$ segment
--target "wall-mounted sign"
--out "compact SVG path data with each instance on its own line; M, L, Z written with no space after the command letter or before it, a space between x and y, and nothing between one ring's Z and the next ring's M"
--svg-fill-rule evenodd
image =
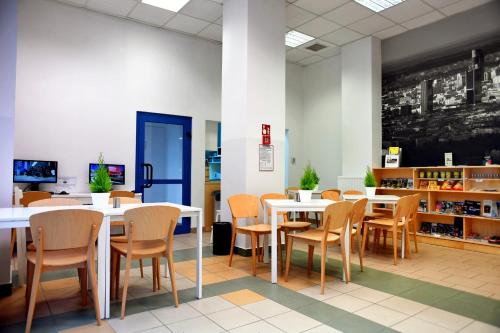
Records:
M274 146L272 145L259 145L259 171L274 171Z
M262 144L265 145L270 145L271 143L271 126L267 124L262 124Z

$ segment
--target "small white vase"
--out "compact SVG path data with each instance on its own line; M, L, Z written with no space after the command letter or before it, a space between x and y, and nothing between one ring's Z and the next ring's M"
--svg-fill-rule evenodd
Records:
M107 208L109 205L109 200L110 194L109 192L107 193L91 193L92 203L93 207L98 208Z
M311 202L312 195L313 191L311 190L301 190L297 191L299 192L300 201L303 202Z
M376 187L365 187L365 189L367 197L374 197L376 192Z

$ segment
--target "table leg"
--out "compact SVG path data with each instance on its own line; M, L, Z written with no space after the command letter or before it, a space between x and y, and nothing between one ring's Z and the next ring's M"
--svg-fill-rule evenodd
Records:
M275 208L272 208L271 217L271 273L272 277L271 282L273 283L277 283L277 231L278 233L277 226L277 212Z
M105 216L98 235L98 246L97 253L98 263L97 268L98 288L98 292L100 304L101 318L110 318L110 280L111 276L110 271L110 216Z
M17 262L18 274L19 284L21 285L26 283L26 269L27 265L26 252L26 227L17 228L16 235L17 235L16 239L17 245Z
M405 255L405 225L403 225L401 231L401 241L402 239L401 248L401 258L404 259ZM397 246L397 240L398 239L394 240L394 246L398 247Z
M268 249L269 243L269 239L267 235L264 236L263 245L263 249L267 249L263 251L265 252L264 253L263 262L265 263L269 263L269 254ZM264 224L266 224L270 223L268 216L268 214L264 214ZM265 201L264 205L265 205L264 211L267 212L269 208L268 206L267 208L267 204Z
M197 249L196 254L197 252L196 267L196 297L201 300L202 296L202 248L203 244L202 243L203 221L203 211L198 212L197 225Z
M345 232L344 245L344 250L345 254L346 262L347 267L348 275L350 275L350 254L351 250L350 245L351 238L350 236L350 232ZM347 282L347 278L344 271L343 272L343 280Z

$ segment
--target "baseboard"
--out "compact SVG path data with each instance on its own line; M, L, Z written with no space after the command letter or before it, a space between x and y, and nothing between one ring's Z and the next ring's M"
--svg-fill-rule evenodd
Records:
M9 284L4 284L0 285L0 298L1 298L13 295L12 294L12 283L7 283Z

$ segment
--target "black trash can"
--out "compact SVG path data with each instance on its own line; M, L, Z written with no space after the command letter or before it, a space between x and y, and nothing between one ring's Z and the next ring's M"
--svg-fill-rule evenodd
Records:
M232 223L228 222L217 222L213 224L213 255L227 255L230 253L232 230Z

